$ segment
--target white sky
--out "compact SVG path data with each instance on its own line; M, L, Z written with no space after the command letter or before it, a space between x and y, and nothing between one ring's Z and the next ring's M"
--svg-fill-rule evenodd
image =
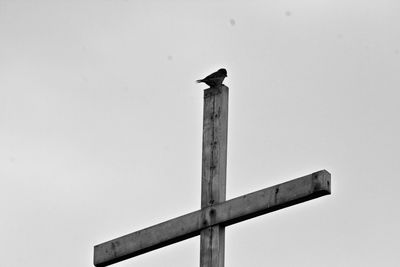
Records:
M193 82L222 67L229 70L225 85L230 87L227 196L232 198L325 168L332 173L333 195L318 199L229 227L226 232L226 267L253 266L399 266L400 214L399 210L400 106L400 2L396 0L347 1L343 0L267 1L100 1L0 0L0 239L1 265L9 267L32 266L50 267L91 266L94 245L198 209L200 204L201 144L203 86ZM176 266L199 266L199 241L198 237L114 265L119 267Z

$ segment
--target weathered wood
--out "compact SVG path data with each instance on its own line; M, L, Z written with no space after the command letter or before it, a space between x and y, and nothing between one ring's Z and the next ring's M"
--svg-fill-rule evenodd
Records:
M219 225L226 226L261 215L319 197L330 194L331 190L331 184L330 173L325 170L321 170L312 174L308 175L280 184L232 199L227 201L203 208L199 210L150 227L115 239L95 246L94 251L94 266L106 266L150 251L200 234L202 230Z
M203 131L202 170L201 199L201 207L203 208L226 200L226 171L227 139L228 117L228 98L229 88L223 85L221 86L208 89L204 91Z
M226 200L226 170L227 148L228 112L228 99L229 91L228 87L221 85L222 86L210 88L204 91L203 128L202 170L201 197L201 208L207 208L222 202ZM201 231L200 238L200 267L224 267L224 250L225 230L223 225L217 225L208 228Z

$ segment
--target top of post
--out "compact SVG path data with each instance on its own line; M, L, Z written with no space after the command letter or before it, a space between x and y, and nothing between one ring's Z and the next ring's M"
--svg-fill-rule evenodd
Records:
M229 91L229 88L223 84L218 86L212 87L209 88L204 90L204 98L206 98L215 95L220 94L224 91Z

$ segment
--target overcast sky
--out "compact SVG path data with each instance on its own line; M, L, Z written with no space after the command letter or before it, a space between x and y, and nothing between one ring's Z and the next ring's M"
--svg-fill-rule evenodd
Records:
M0 0L0 237L1 265L8 267L32 266L51 267L92 266L93 246L120 236L187 213L200 208L202 114L203 86L193 82L224 66L229 73L225 83L230 89L227 188L228 199L324 169L332 173L332 195L321 198L231 226L226 231L226 266L299 266L303 267L370 266L399 266L400 214L399 178L400 154L400 2L396 0L213 1L55 0ZM199 236L114 265L118 267L199 266Z

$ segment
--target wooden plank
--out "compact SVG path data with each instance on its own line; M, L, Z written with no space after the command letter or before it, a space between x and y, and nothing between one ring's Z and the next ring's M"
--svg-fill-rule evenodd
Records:
M222 86L210 88L204 91L203 128L202 170L201 199L201 209L206 208L225 201L226 197L226 175L227 141L228 119L228 99L229 91L228 87L221 85ZM224 267L224 253L225 231L224 226L216 225L200 231L200 267Z
M277 185L248 194L232 199L215 208L215 223L219 223L227 226L236 223L261 215L268 213L297 204L323 196L331 194L331 176L329 172L325 170L322 170L278 185Z
M221 87L211 88L204 91L203 131L202 167L201 201L201 208L225 201L226 197L226 169L227 147L228 108L228 99L229 89L225 86L219 86Z
M162 247L200 234L201 231L212 226L220 225L227 226L248 219L329 194L331 193L331 175L325 169L317 172L280 184L232 199L173 219L153 226L112 240L95 246L94 249L94 266L106 266Z

